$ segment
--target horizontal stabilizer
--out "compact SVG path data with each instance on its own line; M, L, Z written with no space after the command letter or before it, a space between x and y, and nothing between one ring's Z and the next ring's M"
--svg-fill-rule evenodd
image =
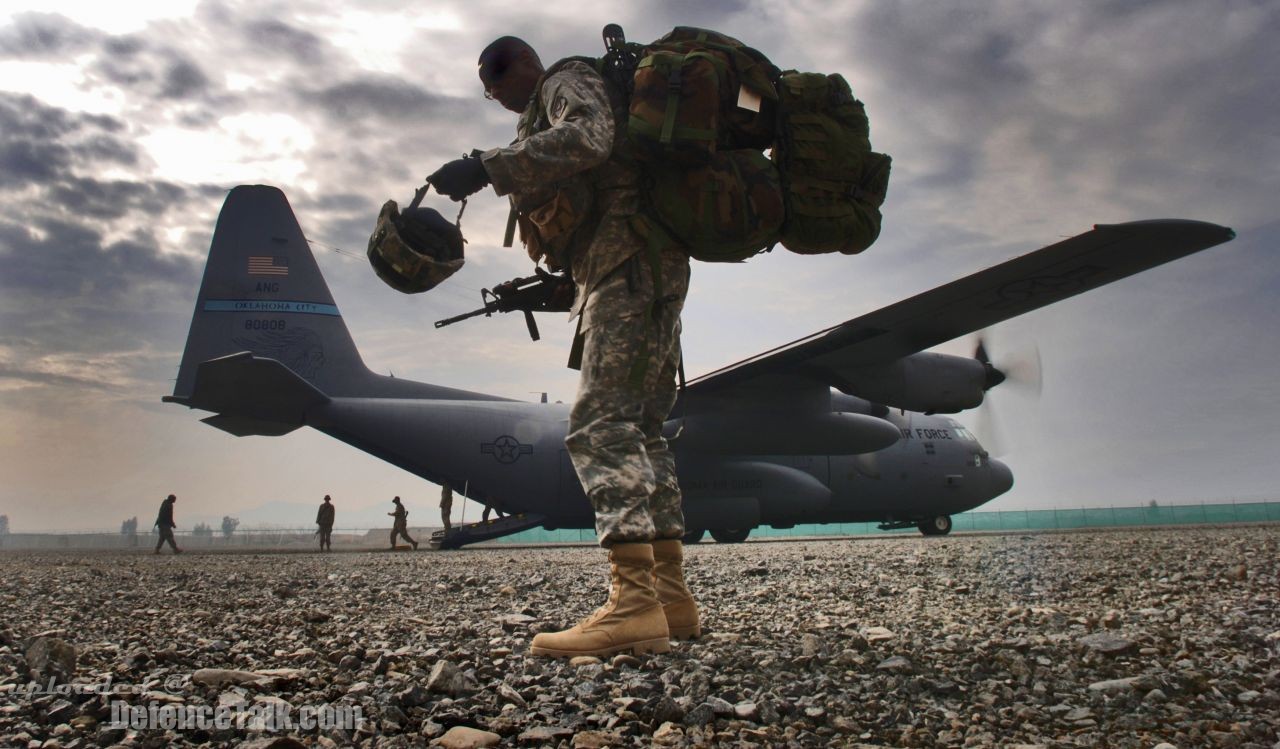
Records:
M307 410L329 400L325 394L280 362L273 359L257 357L247 351L202 362L197 368L191 395L186 397L168 397L163 400L218 413L204 422L239 436L248 434L275 435L283 434L303 424Z
M282 422L258 420L244 417L219 414L200 420L205 423L236 436L281 436L295 430L300 427L300 423L291 424Z

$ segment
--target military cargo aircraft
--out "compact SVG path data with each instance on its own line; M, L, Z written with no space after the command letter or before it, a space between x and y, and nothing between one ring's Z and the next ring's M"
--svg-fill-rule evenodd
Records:
M879 521L884 529L916 527L926 535L947 534L953 515L979 506L1012 488L1012 473L950 414L977 407L1007 376L979 347L974 358L926 352L930 347L1234 238L1229 228L1196 221L1156 219L1100 227L691 380L685 387L664 431L675 449L690 543L709 533L720 542L742 542L760 524L783 528L799 524ZM532 527L593 528L593 515L564 447L569 406L520 401L376 374L364 365L283 192L268 186L239 186L230 192L218 219L174 393L163 400L214 413L202 421L234 435L282 435L306 425L513 517L481 531L460 534L454 545Z

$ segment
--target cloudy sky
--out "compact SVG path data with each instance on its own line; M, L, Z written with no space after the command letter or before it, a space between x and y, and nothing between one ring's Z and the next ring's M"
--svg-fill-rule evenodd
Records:
M472 201L462 224L469 240L467 268L431 294L405 298L380 284L361 255L379 206L388 198L407 200L422 177L448 158L510 140L514 117L481 97L473 62L485 42L504 33L518 32L550 59L599 52L599 28L619 21L634 40L654 39L677 23L717 28L755 45L783 67L843 73L869 108L874 145L896 157L882 238L864 256L804 258L780 250L739 267L696 266L683 337L690 375L705 372L1103 223L1172 216L1233 226L1237 241L995 327L988 344L997 361L1038 347L1046 375L1039 402L1006 388L991 397L1017 486L989 510L1276 497L1273 471L1280 462L1280 341L1277 197L1280 193L1280 5L1274 2L806 2L598 3L242 1L83 3L0 1L0 509L16 530L111 528L133 514L148 522L166 492L179 494L179 525L227 514L272 521L292 503L309 508L328 492L340 503L339 526L371 523L394 493L427 516L438 488L315 432L301 430L283 438L235 438L197 422L202 414L159 402L171 392L216 215L229 188L242 183L274 184L286 192L366 361L377 372L520 398L572 401L577 378L563 366L571 328L544 316L544 340L530 343L519 318L483 319L436 331L431 321L475 307L480 287L529 271L521 252L500 248L506 204L489 193ZM962 339L941 350L968 354L974 341Z

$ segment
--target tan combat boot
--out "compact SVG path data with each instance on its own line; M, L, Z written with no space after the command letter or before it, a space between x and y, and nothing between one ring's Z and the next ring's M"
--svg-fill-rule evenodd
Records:
M646 543L613 544L609 553L612 581L608 602L581 622L568 630L537 634L532 641L530 652L534 655L565 657L584 655L605 656L621 651L632 651L636 654L670 652L670 646L667 625L662 606L655 595L652 582L654 559L652 546Z
M652 544L655 563L655 579L654 586L657 597L662 604L671 639L695 639L701 635L698 608L684 581L682 570L683 542L678 539L656 541Z

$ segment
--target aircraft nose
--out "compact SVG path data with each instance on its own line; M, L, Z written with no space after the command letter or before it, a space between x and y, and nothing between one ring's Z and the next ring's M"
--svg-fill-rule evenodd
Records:
M989 472L988 477L988 486L992 497L1000 495L1010 490L1013 485L1013 476L1011 471L1005 464L998 460L994 459L990 459L988 465Z

